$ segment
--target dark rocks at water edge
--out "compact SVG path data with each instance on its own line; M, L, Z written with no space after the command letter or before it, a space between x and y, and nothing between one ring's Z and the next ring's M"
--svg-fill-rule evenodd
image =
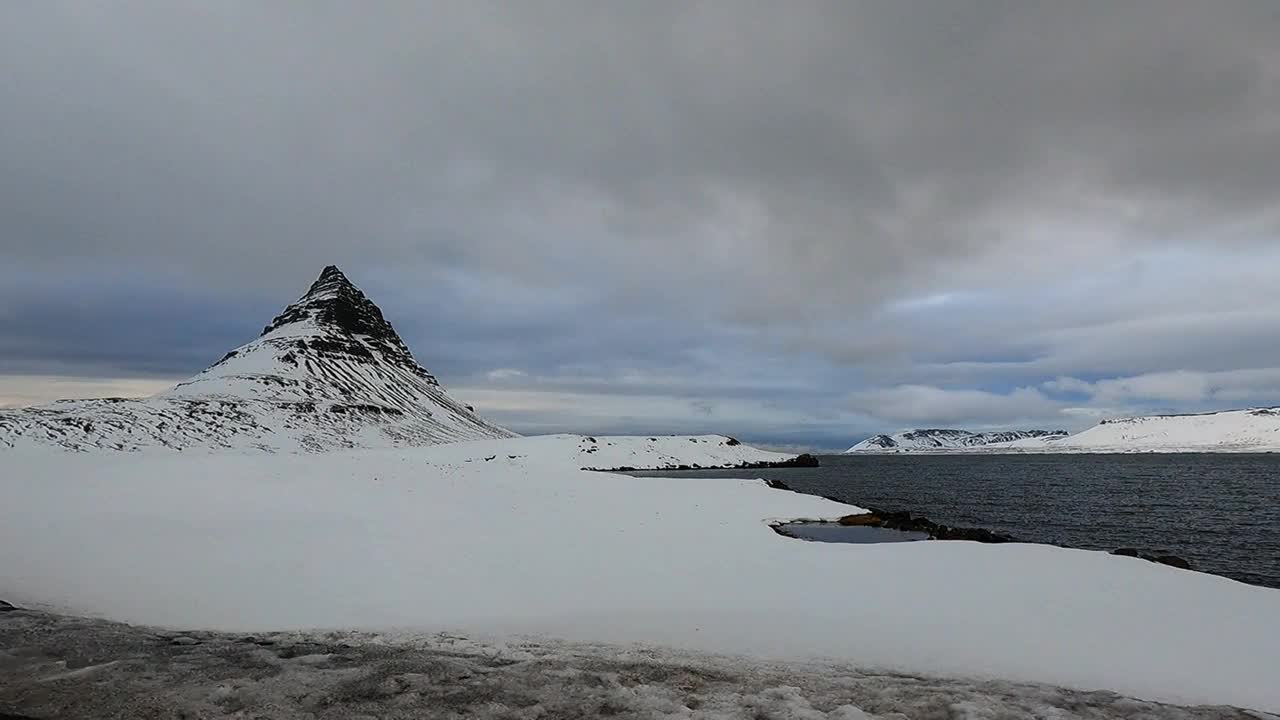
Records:
M779 461L767 461L763 462L749 463L743 466L744 468L753 469L786 468L801 467L806 468L819 467L820 463L816 457L807 453L803 453L792 458Z
M623 466L611 468L584 468L589 471L600 472L633 472L645 470L677 471L692 470L740 470L791 468L811 468L820 466L817 458L810 454L804 453L794 457L776 461L745 462L734 465L723 465L707 466L695 464L687 464L669 465L651 468L641 468L629 466ZM777 487L774 481L765 481L772 487ZM731 442L726 445L738 444L730 438ZM782 489L791 489L783 485Z
M845 526L868 526L907 531L928 532L931 539L948 540L964 540L988 543L999 543L1014 542L1015 538L1010 535L979 528L958 528L932 522L924 517L914 517L907 511L893 512L873 509L868 513L849 515L839 518L836 523ZM1164 553L1146 553L1133 548L1119 548L1110 553L1114 555L1134 557L1187 570L1193 569L1189 561L1176 555Z
M1007 534L980 528L969 528L953 527L933 522L924 517L917 517L906 511L893 512L874 509L868 513L844 516L837 521L839 525L879 527L897 530L929 533L930 539L949 540L965 540L988 543L998 543L1013 542L1014 538Z
M1112 555L1137 558L1182 569L1190 570L1194 569L1188 560L1175 555L1169 554L1147 553L1134 548L1125 547L1116 549L1111 552Z
M922 516L914 516L908 511L887 511L872 508L869 512L840 517L835 523L847 527L873 527L904 531L928 533L930 540L963 540L987 543L1005 543L1017 541L1012 535L981 528L953 527L933 522ZM1182 557L1166 553L1149 553L1126 547L1110 551L1113 555L1137 558L1186 570L1195 570L1190 562ZM798 492L780 480L768 479L764 481L770 488ZM774 525L774 530L787 537L793 537L785 531L785 524ZM845 504L843 500L823 496L830 501ZM816 522L824 523L829 521L821 520Z
M1013 542L1014 538L1010 535L979 528L958 528L932 522L924 517L913 517L909 511L890 511L871 509L871 512L843 516L836 521L839 525L854 526L879 527L889 529L927 533L931 539L952 540L966 540L989 543ZM770 488L797 492L783 481L774 479L766 479L765 482ZM847 504L842 500L831 497L824 498L842 504Z

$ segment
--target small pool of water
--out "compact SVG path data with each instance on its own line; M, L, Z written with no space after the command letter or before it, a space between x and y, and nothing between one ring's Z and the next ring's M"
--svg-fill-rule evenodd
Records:
M924 532L906 531L870 526L843 526L837 523L825 523L806 522L802 523L790 523L780 526L781 533L787 536L805 540L824 542L865 544L907 542L929 539L929 534Z

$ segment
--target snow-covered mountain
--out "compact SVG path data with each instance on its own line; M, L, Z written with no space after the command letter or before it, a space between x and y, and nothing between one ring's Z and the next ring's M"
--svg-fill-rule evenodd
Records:
M854 445L846 453L948 452L1017 453L1144 453L1211 452L1280 452L1280 407L1233 410L1198 414L1155 415L1104 420L1094 427L1074 435L1068 435L1063 431L1018 431L982 433L945 429L917 430L889 435L878 435Z
M173 449L238 447L288 451L356 447L435 445L443 442L511 437L515 434L482 420L470 407L454 400L416 360L379 309L334 266L326 267L305 295L273 319L258 338L231 351L203 372L167 391L142 399L116 398L60 401L41 407L0 410L0 448L34 444L80 450L94 448L131 450L160 446Z
M977 432L955 429L917 429L888 435L880 434L862 441L849 448L845 453L883 453L921 451L941 451L980 448L991 445L1032 439L1039 441L1064 438L1068 434L1062 430L1023 430L992 432Z
M1106 420L1081 433L1061 439L1041 439L1009 443L995 448L1027 452L1147 452L1164 453L1187 452L1263 452L1280 451L1280 407L1233 410L1202 414L1158 415Z

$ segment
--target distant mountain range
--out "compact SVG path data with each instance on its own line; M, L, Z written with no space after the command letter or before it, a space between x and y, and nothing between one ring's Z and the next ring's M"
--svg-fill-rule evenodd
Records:
M846 453L873 452L938 451L968 449L1028 439L1060 439L1067 436L1066 430L1021 430L990 432L974 432L956 429L918 429L887 435L877 435L860 442L848 449Z
M961 430L939 429L917 430L889 435L878 435L854 445L846 453L948 452L1021 453L1148 453L1211 452L1280 452L1280 408L1267 407L1194 414L1158 415L1105 420L1093 427L1075 435L1068 435L1062 431L1010 431L1006 433L975 433Z
M136 450L153 447L184 449L238 448L295 451L359 447L432 445L445 442L511 437L515 434L483 420L469 407L451 398L430 373L420 365L379 309L334 266L328 266L299 300L285 308L254 340L235 349L195 377L153 397L66 400L39 407L0 410L0 448L22 445L50 445L77 450L93 449Z

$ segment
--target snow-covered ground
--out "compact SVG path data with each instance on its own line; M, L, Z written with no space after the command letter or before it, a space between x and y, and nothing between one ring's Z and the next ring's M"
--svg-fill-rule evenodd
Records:
M849 453L890 453L907 452L938 453L1165 453L1200 452L1280 452L1280 408L1253 408L1200 414L1144 416L1106 420L1083 432L1065 437L1058 434L1001 441L998 433L968 433L964 431L921 430L873 437L850 448ZM997 441L972 442L967 439L971 434Z
M529 634L581 642L634 643L772 659L828 658L865 667L1112 690L1147 699L1280 710L1280 592L1212 576L1094 552L1035 545L946 542L856 545L810 543L779 537L767 524L781 519L834 517L859 510L824 499L772 489L757 480L654 479L581 471L582 466L644 465L624 458L720 459L723 452L747 452L723 438L615 441L557 436L483 441L419 448L350 450L317 454L67 453L34 447L0 454L0 596L13 602L173 627L248 631L311 628L448 630L501 637Z
M451 633L280 632L254 635L173 631L23 610L0 614L0 718L20 720L5 710L36 718L131 718L154 717L344 720L366 718L537 720L572 718L684 718L690 720L844 720L950 718L958 720L1042 720L1046 718L1131 718L1135 720L1261 720L1274 717L1220 706L1188 708L1145 702L1107 692L1087 692L1033 684L900 675L859 669L843 663L767 661L701 654L657 647L578 644L526 638L488 639Z
M584 469L600 470L635 469L666 469L684 467L699 468L730 468L792 461L795 455L762 450L740 443L735 439L719 435L685 436L600 436L556 435L525 439L525 444L539 446L538 453L547 456L560 456Z

